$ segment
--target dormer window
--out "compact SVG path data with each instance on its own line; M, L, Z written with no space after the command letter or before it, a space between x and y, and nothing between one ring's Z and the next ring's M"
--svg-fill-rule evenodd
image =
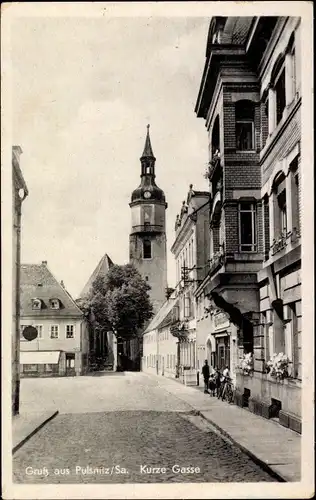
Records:
M51 299L50 302L51 309L57 310L60 309L60 303L59 299Z
M35 298L33 299L32 300L32 309L35 310L41 310L42 306L42 302L41 299Z

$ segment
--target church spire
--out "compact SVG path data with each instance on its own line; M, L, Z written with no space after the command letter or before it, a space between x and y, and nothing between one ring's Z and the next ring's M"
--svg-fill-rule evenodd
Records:
M149 130L150 126L148 123L147 127L147 131L145 143L144 150L141 158L147 157L148 158L154 158L154 155L152 149L150 137Z

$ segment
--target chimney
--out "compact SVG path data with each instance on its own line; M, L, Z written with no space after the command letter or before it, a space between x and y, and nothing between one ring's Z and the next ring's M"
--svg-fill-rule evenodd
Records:
M65 288L65 286L63 281L62 279L60 283L63 288Z
M42 261L42 265L46 265L45 266L47 265L47 261Z

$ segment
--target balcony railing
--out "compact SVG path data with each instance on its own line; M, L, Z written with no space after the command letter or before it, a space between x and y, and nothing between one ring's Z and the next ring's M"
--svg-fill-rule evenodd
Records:
M208 167L204 175L205 178L211 180L216 169L220 163L220 152L218 151L216 151L213 155L208 165Z
M164 231L164 226L162 225L158 225L145 224L141 225L137 225L132 227L132 231L131 232L132 234L137 233L160 233Z
M282 250L287 246L289 242L294 243L300 238L300 233L298 229L294 227L292 231L283 231L277 238L273 240L273 243L271 247L271 254L272 256L276 254Z
M185 339L187 336L188 331L187 324L183 322L179 321L175 321L170 327L170 331L171 335L172 335L180 340L183 339Z
M221 267L224 263L224 253L221 249L221 251L216 252L210 260L209 263L209 272L211 273L215 271L216 269Z

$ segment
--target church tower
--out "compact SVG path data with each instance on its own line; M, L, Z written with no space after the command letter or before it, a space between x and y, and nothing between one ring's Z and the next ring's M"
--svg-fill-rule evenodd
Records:
M156 159L153 153L150 138L148 124L147 132L143 154L140 159L141 165L141 181L139 187L132 192L130 207L131 207L132 225L130 236L130 261L138 270L151 287L150 295L155 314L166 300L167 274L166 237L165 214L167 206L164 192L155 184L155 165Z

